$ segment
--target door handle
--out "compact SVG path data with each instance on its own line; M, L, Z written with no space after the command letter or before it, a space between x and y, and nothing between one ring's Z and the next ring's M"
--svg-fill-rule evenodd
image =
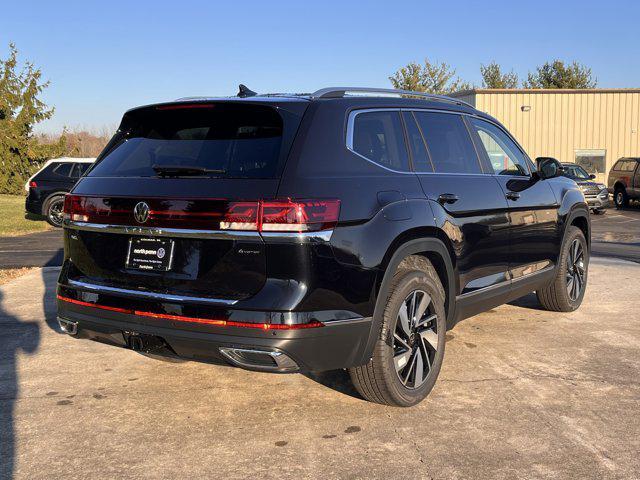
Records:
M443 193L438 196L438 202L441 204L452 204L458 201L460 199L457 195L449 193Z
M507 192L505 196L506 196L506 198L513 201L517 201L520 197L520 193L514 192Z

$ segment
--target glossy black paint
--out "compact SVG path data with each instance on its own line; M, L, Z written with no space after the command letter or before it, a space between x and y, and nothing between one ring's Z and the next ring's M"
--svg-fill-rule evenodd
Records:
M499 125L494 119L468 106L427 100L361 97L313 100L302 98L285 100L253 97L243 100L291 108L303 114L280 179L114 178L85 177L74 187L73 194L124 196L139 200L150 198L223 198L227 199L312 198L338 198L341 202L340 220L328 242L280 242L257 236L249 247L261 251L253 263L240 260L236 254L246 240L180 240L181 259L175 272L138 275L123 270L124 249L128 239L106 234L65 230L65 263L59 281L59 292L89 301L115 301L110 297L84 291L69 284L74 279L100 284L165 293L233 299L237 302L224 308L192 302L154 302L143 307L162 313L209 316L220 314L250 322L276 321L286 314L289 322L303 323L312 318L347 321L373 318L357 341L349 337L358 355L340 355L342 366L331 360L333 342L343 348L344 342L336 337L315 353L319 361L303 360L310 368L348 366L367 362L379 333L381 307L394 271L404 256L417 253L428 256L437 269L447 293L448 327L452 327L458 320L500 304L547 284L553 275L566 226L574 222L582 228L589 240L589 215L583 195L572 181L561 178L541 180L534 175L521 177L488 174L457 174L394 172L373 163L346 148L347 118L354 109L426 109L481 117ZM105 315L151 334L170 336L169 328L208 334L204 327L155 323L123 314ZM87 330L95 331L102 315L59 301L59 315L87 324ZM233 344L253 345L255 332L234 331ZM119 296L116 302L128 308L140 308L141 298ZM113 333L123 326L116 322L105 329ZM269 344L286 352L290 345Z
M59 194L65 194L69 192L77 182L82 170L83 170L89 165L85 163L66 161L52 162L36 174L32 179L37 185L37 187L30 187L25 202L25 211L36 216L42 216L46 215L45 208L46 201L54 195ZM61 175L54 170L63 163L73 165L69 175Z

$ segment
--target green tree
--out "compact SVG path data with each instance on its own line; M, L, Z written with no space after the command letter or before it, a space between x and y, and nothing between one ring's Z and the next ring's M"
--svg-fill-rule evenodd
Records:
M412 62L396 71L393 76L388 77L394 88L436 94L447 94L462 90L471 89L470 84L462 81L455 75L456 71L447 64L443 63L437 64L425 59L424 65L422 65Z
M512 71L507 73L502 73L500 65L495 62L491 62L488 66L482 65L480 67L481 74L483 78L482 82L483 88L508 89L518 88L518 75Z
M14 44L9 43L9 57L5 60L0 59L0 193L17 194L21 192L25 181L46 159L59 155L64 151L66 139L63 135L57 142L47 145L39 144L33 133L33 126L51 117L54 111L39 98L50 82L41 82L42 72L30 62L25 62L21 68L18 61L18 52Z
M528 74L528 78L523 84L524 88L568 89L595 88L597 84L597 79L593 77L591 69L577 62L566 64L560 60L555 60L551 63L547 62L543 65L536 68L536 72Z

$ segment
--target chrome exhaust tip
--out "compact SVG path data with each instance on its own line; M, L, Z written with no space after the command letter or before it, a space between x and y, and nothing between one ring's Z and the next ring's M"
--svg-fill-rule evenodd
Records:
M77 334L78 324L77 322L71 321L57 316L57 320L60 327L62 331L70 335L75 335Z
M245 348L223 347L219 347L220 353L235 366L251 369L275 372L291 372L299 370L299 367L294 360L282 352Z

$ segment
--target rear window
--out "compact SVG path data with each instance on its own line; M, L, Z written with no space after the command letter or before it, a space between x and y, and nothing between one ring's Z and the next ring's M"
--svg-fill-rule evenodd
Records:
M157 176L153 167L192 167L214 171L209 176L233 178L273 178L279 175L282 163L300 119L286 121L272 106L214 103L186 105L178 104L154 107L130 112L123 119L121 139L99 162L87 176L110 177Z
M398 171L409 171L408 158L401 121L398 111L374 111L358 113L355 117L353 127L352 150L369 160L384 167Z

